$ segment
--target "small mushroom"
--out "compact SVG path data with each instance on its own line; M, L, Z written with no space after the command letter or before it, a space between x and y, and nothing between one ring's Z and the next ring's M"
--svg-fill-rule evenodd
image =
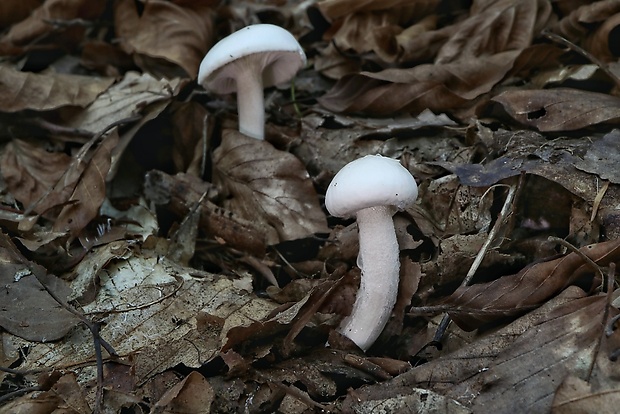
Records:
M347 164L335 175L326 192L325 205L331 215L339 217L356 216L359 234L359 250L357 265L362 270L360 285L351 314L342 321L338 331L356 343L358 347L365 351L372 345L385 327L397 298L399 279L399 249L392 217L396 210L402 210L416 200L418 193L417 185L412 175L396 160L378 155L369 155Z
M256 24L241 29L223 39L211 48L201 63L197 81L204 87L216 93L223 94L236 92L239 118L239 132L257 139L264 139L264 125L265 121L263 88L285 83L292 79L299 69L305 65L306 57L301 47L292 34L280 27L269 24Z

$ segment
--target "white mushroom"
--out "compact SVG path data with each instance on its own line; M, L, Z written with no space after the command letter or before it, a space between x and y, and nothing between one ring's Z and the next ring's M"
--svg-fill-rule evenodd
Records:
M392 217L397 209L401 210L415 201L418 193L417 185L412 175L396 160L378 155L369 155L349 163L338 172L328 187L325 200L326 208L333 216L342 217L356 216L359 233L359 243L358 266L362 270L360 286L351 314L343 320L338 330L365 351L371 346L385 327L397 298L399 279L399 249Z
M281 27L269 24L258 24L245 27L223 39L211 48L201 63L197 81L205 88L220 94L237 92L237 100L239 120L239 131L257 139L264 139L264 126L265 122L263 88L288 82L306 62L306 56L294 36Z

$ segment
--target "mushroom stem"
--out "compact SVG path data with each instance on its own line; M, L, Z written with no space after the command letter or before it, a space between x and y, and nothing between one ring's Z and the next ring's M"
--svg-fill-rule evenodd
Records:
M262 75L260 70L249 65L247 67L240 70L236 77L237 89L237 99L239 123L239 131L246 135L260 140L264 140L264 127L265 121L264 98Z
M343 320L338 331L350 339L365 351L371 346L383 330L390 316L397 298L399 279L399 248L392 218L393 210L390 206L378 206L362 209L357 212L357 221L359 232L359 243L358 266L362 270L359 290L351 314Z

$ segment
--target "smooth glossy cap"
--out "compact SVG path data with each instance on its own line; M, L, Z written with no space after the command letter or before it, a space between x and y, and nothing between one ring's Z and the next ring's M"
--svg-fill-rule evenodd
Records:
M353 215L358 211L365 208L380 206L392 206L401 210L414 202L417 198L418 192L417 185L411 173L396 160L378 155L369 155L351 162L343 167L336 175L327 189L325 201L326 208L333 216L342 217L348 217Z
M245 66L259 66L255 70L262 71L263 86L268 87L284 83L290 80L306 62L306 57L301 47L293 35L281 27L269 24L258 24L245 27L235 32L223 39L211 48L201 63L198 76L198 82L206 88L218 93L229 93L236 92L236 83L235 78L238 68L229 64L244 58L249 61L237 62Z

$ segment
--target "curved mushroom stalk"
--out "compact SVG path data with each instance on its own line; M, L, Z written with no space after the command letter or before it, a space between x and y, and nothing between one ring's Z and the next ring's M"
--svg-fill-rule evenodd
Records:
M399 279L399 248L392 219L392 208L384 206L363 209L357 212L357 220L359 232L360 248L358 258L358 265L362 270L360 286L351 314L342 321L338 331L356 343L358 347L365 351L372 345L383 330L388 321L397 298Z
M392 219L392 215L395 209L402 209L414 202L417 197L417 185L411 173L396 160L378 155L369 155L348 163L337 173L327 189L325 200L325 205L330 214L339 217L349 217L356 214L359 232L360 251L358 257L358 265L362 271L360 286L351 315L343 320L339 328L340 332L352 340L365 351L371 346L385 327L397 298L399 279L399 248Z

